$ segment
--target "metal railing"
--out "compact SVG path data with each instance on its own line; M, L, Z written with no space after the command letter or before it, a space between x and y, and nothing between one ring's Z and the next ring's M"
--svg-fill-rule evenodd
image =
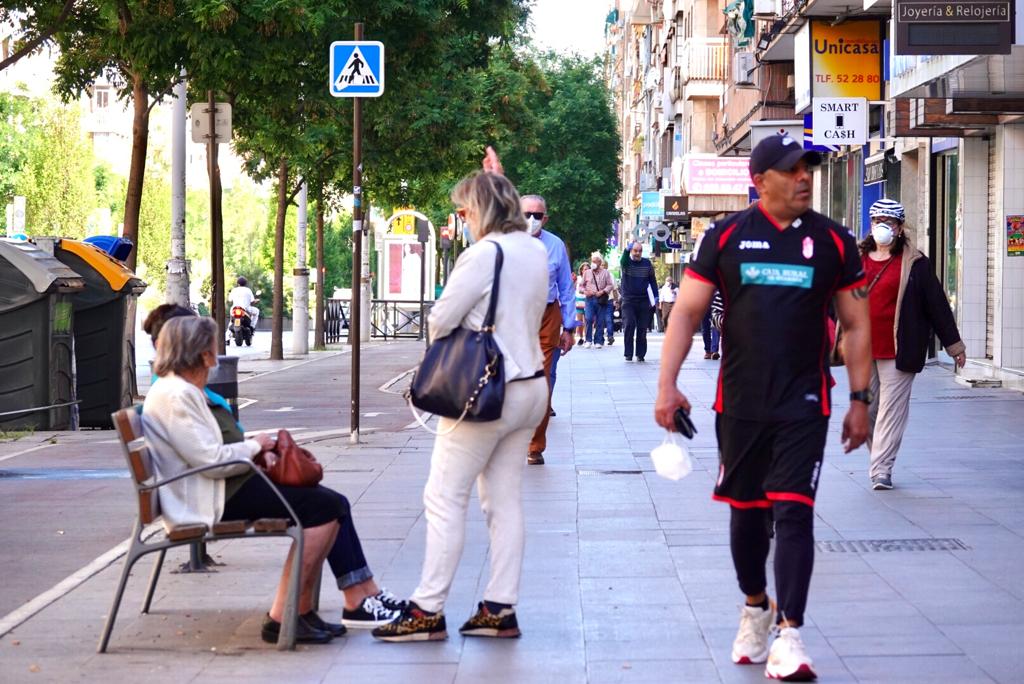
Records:
M727 45L724 38L692 38L687 40L679 74L679 85L684 85L691 81L726 81L728 62Z
M432 306L432 301L423 302L422 320L419 300L383 300L375 299L371 301L370 322L370 337L380 339L422 339L428 337L426 319ZM327 299L325 309L325 343L330 344L343 342L346 338L349 325L350 299Z

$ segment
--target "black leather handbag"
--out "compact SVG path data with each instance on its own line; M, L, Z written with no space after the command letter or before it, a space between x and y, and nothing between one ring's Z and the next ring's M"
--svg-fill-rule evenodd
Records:
M493 336L503 258L502 248L496 243L495 272L488 310L482 327L479 331L460 327L447 336L435 340L429 345L419 366L415 373L407 396L412 406L426 412L443 417L478 422L494 421L501 417L505 388L503 356ZM419 415L415 417L423 425Z

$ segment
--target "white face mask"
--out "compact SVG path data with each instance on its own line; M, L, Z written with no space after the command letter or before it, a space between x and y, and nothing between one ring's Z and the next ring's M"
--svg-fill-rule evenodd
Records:
M537 236L541 230L542 226L542 220L531 217L527 219L527 223L528 231L531 236Z
M873 238L878 245L886 246L892 243L895 237L893 229L888 224L880 223L873 226L871 230Z

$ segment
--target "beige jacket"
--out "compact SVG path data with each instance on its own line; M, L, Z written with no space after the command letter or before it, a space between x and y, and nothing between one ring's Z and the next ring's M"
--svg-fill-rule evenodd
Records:
M236 459L251 459L262 450L256 441L251 440L225 445L220 430L201 390L178 376L172 374L162 378L151 387L143 405L142 423L144 436L153 456L154 468L158 479L168 478L191 468ZM225 497L224 478L248 472L248 468L238 465L207 471L202 474L182 479L157 489L165 527L169 528L186 523L204 523L211 526L223 516Z

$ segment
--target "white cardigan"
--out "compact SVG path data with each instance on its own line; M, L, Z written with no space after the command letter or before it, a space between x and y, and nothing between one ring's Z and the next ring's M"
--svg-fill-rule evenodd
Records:
M144 402L142 420L144 436L153 458L154 469L159 480L170 477L191 468L229 460L250 459L261 451L259 444L253 440L225 445L220 430L201 390L180 377L170 373L153 384ZM222 518L225 501L225 478L247 472L247 468L238 465L212 470L176 481L157 490L166 529L186 523L204 523L211 526Z
M542 242L522 231L506 234L492 233L463 252L460 256L439 299L433 306L428 321L431 341L446 336L459 326L477 330L482 326L489 304L494 275L496 252L494 241L502 247L504 259L495 318L495 338L504 356L506 381L533 376L542 369L544 360L539 341L539 334L548 294L548 274L547 251Z

